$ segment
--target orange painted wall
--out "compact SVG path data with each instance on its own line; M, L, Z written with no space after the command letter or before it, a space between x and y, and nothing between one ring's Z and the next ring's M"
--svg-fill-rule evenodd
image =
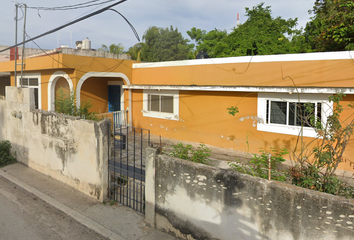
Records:
M352 60L322 60L320 61L300 61L249 63L219 64L196 65L188 66L157 67L145 68L133 68L133 75L134 84L171 85L220 85L231 86L235 85L242 86L294 86L293 80L297 86L344 87L354 87L354 65Z
M133 126L150 129L152 135L160 135L164 137L180 140L208 144L214 146L235 150L252 154L259 153L260 147L269 151L271 147L293 149L297 141L297 136L260 131L257 130L256 123L251 116L257 116L257 93L210 92L190 91L180 91L179 112L180 121L177 121L147 117L143 117L143 91L139 90L133 90ZM354 151L354 142L350 143L344 156L353 161ZM239 107L239 113L234 117L228 114L226 108L236 105ZM348 160L340 165L339 169L354 171L353 165ZM353 120L353 111L347 108L343 115L343 119L349 117ZM354 101L354 96L350 95L342 103L345 107L350 101ZM308 143L313 139L304 137L304 141ZM242 122L240 118L246 118Z
M93 105L91 109L91 111L93 111L97 113L103 113L108 112L108 80L110 79L105 78L101 78L91 77L86 80L82 86L81 91L81 103L84 101L90 101Z

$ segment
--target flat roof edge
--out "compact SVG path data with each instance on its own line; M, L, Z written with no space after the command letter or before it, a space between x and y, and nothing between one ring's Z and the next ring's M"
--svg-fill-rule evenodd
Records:
M140 63L133 63L133 69L140 68L152 68L165 67L184 66L207 65L241 63L247 63L251 62L254 63L277 62L300 61L309 61L332 60L354 60L354 51L343 51L339 52L324 52L306 53L290 54L268 55L243 56L235 57L220 58L198 59L189 60L171 61L162 62Z

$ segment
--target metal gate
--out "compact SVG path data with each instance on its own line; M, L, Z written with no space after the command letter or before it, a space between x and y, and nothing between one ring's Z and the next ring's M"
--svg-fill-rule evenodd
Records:
M150 130L119 125L119 127L113 127L112 133L113 139L110 145L111 146L108 166L109 168L109 177L108 192L109 198L142 213L145 213L145 153L146 149L150 144Z

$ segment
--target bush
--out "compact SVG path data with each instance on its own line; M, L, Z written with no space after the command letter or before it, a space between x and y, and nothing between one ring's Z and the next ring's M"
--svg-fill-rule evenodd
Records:
M8 141L1 141L0 144L0 167L2 167L16 162L16 154L12 155L10 151L11 147L11 143Z
M209 162L209 158L211 155L211 151L205 144L201 143L196 150L193 146L189 144L185 146L181 143L177 143L179 144L174 144L172 145L173 149L169 154L171 156L191 161L198 163L206 164Z
M260 148L261 155L254 154L254 155L247 165L243 164L239 160L234 163L229 163L230 166L236 170L242 173L266 179L268 179L269 171L269 154L270 156L271 179L281 181L286 181L287 177L286 172L282 171L277 168L277 164L280 164L286 160L282 157L289 152L284 148L277 150L275 148L271 148L272 155Z
M97 115L95 112L90 111L92 104L90 100L88 101L82 101L79 109L76 105L76 100L75 95L74 93L70 93L69 95L65 94L62 88L61 87L58 91L58 95L55 101L55 106L56 112L61 113L68 115L74 116L78 116L85 119L92 120L96 121L101 120Z

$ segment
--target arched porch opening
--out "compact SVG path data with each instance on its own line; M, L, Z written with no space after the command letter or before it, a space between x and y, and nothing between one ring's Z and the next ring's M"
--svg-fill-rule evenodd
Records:
M61 87L63 91L63 93L68 95L72 92L73 93L74 92L72 80L68 74L62 71L58 71L51 75L48 85L48 111L55 111L55 100L58 95L58 92Z

